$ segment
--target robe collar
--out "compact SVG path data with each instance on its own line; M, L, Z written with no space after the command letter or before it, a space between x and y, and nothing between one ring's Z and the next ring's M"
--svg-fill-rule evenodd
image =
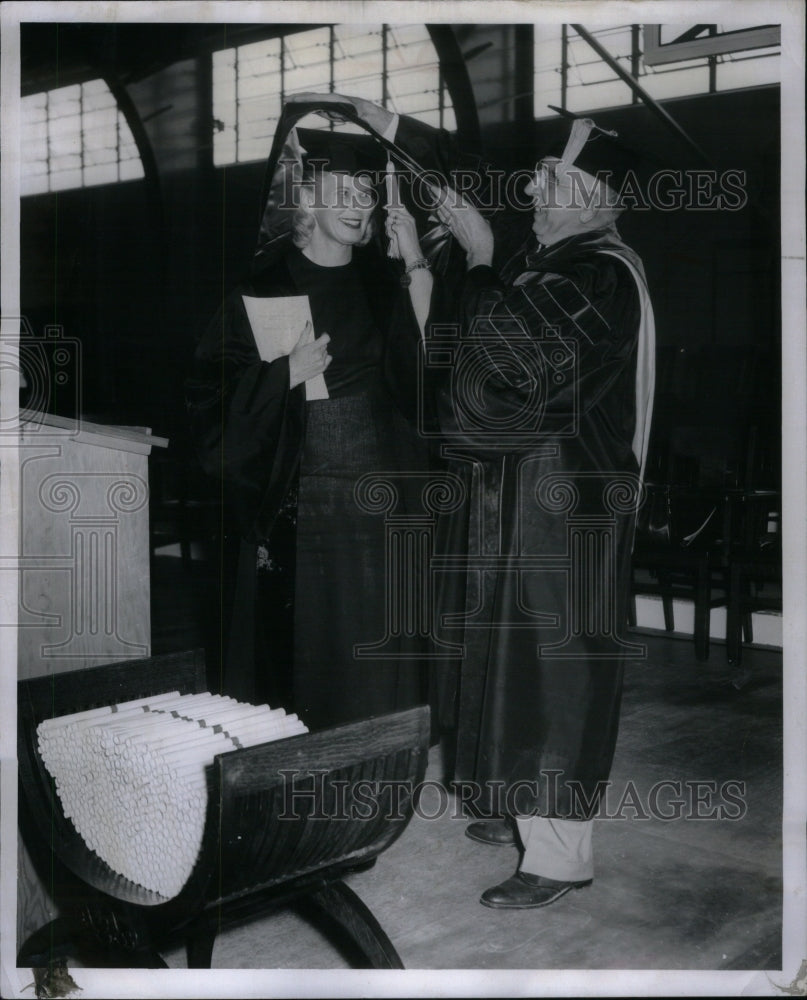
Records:
M534 246L524 255L522 272L553 272L562 273L569 266L578 262L581 254L601 253L620 258L628 268L637 288L640 308L635 385L635 424L632 448L639 467L639 477L643 479L647 458L654 400L655 376L655 322L643 264L637 253L623 242L614 224L601 230L569 237L550 246Z

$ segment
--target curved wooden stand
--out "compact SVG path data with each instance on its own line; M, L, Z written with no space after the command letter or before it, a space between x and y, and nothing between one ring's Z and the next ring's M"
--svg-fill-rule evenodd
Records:
M403 968L397 952L370 910L342 880L345 874L367 867L402 833L412 816L412 794L425 774L429 733L429 709L424 707L218 755L208 770L208 808L200 856L182 891L170 901L137 886L115 873L87 847L65 815L36 749L36 727L42 719L172 690L188 693L204 691L204 660L200 653L165 656L21 681L18 690L19 722L20 827L37 869L51 887L61 915L29 937L18 951L18 966L40 968L60 958L74 957L91 966L164 968L160 951L184 942L190 968L209 968L216 936L221 929L289 906L320 928L358 968ZM361 782L362 797L353 810L352 790ZM374 788L373 808L367 810L367 791Z

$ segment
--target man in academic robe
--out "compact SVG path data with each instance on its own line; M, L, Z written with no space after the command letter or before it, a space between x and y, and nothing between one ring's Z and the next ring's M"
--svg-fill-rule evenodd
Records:
M481 903L493 908L533 908L547 905L593 880L592 826L610 770L617 734L625 657L642 655L642 648L625 638L630 557L650 425L654 376L654 317L640 258L622 242L615 225L622 208L618 194L632 163L630 151L588 119L578 119L560 156L543 158L526 190L535 208L529 244L498 274L491 265L495 241L487 221L462 198L447 190L438 214L467 253L467 275L459 297L458 335L426 347L447 371L439 403L446 455L467 486L468 504L452 517L441 552L447 602L443 619L461 627L464 644L459 689L456 774L468 811L487 820L470 824L465 833L487 844L521 843L522 861L514 876L482 893Z

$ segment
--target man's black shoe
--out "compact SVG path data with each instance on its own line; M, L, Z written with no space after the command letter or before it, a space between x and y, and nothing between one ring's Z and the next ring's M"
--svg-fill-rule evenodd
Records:
M475 841L485 844L497 846L514 845L515 837L511 824L505 820L488 820L470 823L465 830L466 836Z
M485 891L480 898L480 902L487 907L516 909L537 908L549 905L573 889L578 889L591 884L592 879L580 881L559 881L518 871L504 882Z

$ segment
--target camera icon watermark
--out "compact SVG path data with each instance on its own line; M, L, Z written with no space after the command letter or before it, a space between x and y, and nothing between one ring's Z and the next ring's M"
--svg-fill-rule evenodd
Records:
M557 329L546 325L531 333L520 316L502 318L476 317L466 332L457 324L434 325L424 344L418 376L418 417L421 436L440 438L447 443L474 441L504 450L547 438L572 437L578 433L578 344L562 337ZM430 412L436 404L440 427L435 428Z
M73 421L80 421L82 409L82 346L79 339L66 336L62 325L47 325L38 334L25 316L3 317L0 341L0 367L17 371L20 387L19 418L24 421L28 415L54 412ZM14 435L18 433L17 414L0 415L0 435ZM36 430L37 424L31 423L29 429Z

